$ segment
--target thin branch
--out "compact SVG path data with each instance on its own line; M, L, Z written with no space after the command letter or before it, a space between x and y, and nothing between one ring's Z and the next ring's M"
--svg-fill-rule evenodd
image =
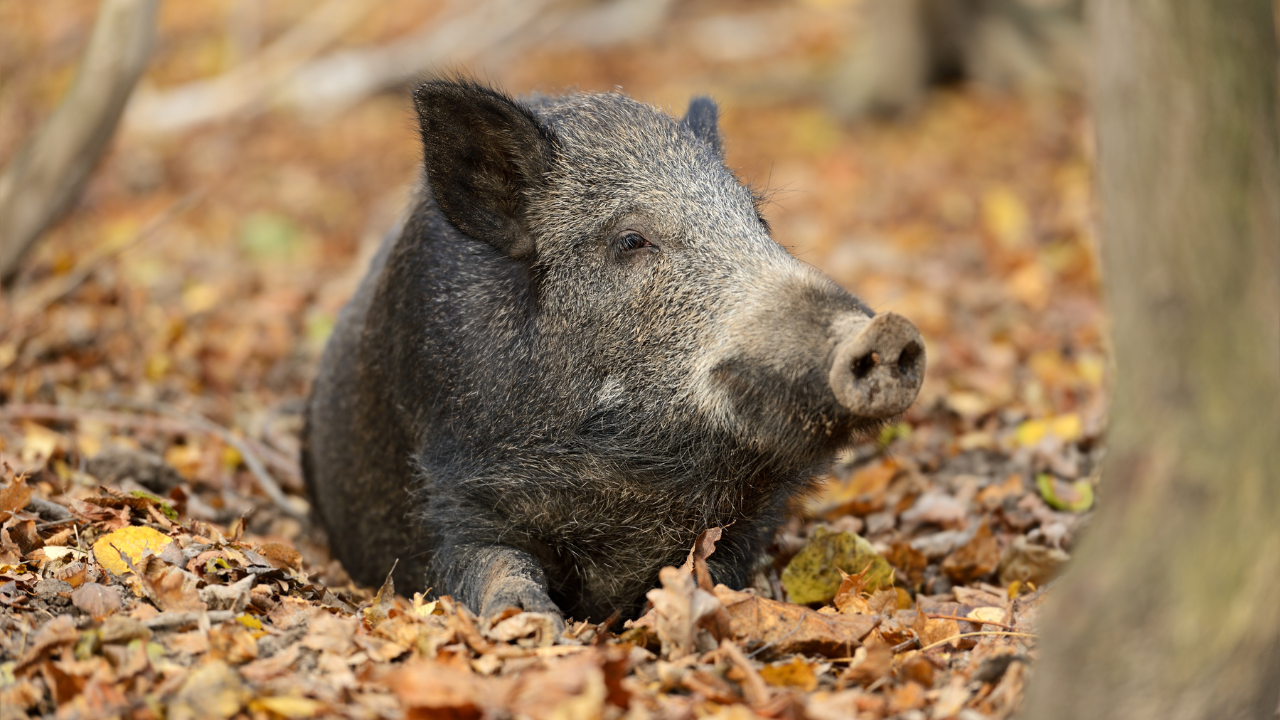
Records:
M925 646L920 649L921 653L962 638L981 636L1002 636L1021 637L1033 639L1038 639L1038 635L1027 633L1004 631L977 631L975 632L961 633L948 637Z
M61 422L77 422L90 420L118 427L126 427L170 434L185 434L200 433L211 434L236 449L263 491L280 511L293 518L306 521L306 514L295 508L281 488L266 468L253 443L198 414L184 412L167 404L124 403L128 407L167 416L163 418L84 408L73 408L36 404L13 404L0 406L0 420L41 420Z
M578 8L563 0L454 0L442 19L434 17L407 35L383 45L342 49L314 58L298 52L290 54L275 49L279 42L239 68L217 77L161 91L140 90L127 112L126 123L131 130L156 133L173 132L203 123L255 110L273 102L294 107L308 114L335 111L374 93L394 87L432 70L474 60L481 55L515 57L517 50L533 43L600 46L639 40L658 31L674 0L620 0Z

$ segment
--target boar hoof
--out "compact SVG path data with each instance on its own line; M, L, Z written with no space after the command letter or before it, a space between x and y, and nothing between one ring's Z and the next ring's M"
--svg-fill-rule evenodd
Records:
M481 605L479 615L484 618L494 618L510 608L518 608L526 612L542 613L551 616L555 622L557 635L564 630L563 615L559 607L550 598L545 588L536 582L520 577L507 577L494 583L487 591Z

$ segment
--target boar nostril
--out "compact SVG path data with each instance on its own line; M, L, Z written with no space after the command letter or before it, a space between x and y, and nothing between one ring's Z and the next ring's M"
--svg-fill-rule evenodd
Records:
M919 343L913 341L907 344L903 349L900 354L897 362L897 366L900 372L905 373L911 372L922 353L922 349Z
M828 381L837 401L858 416L866 418L887 418L905 410L916 397L921 386L925 364L926 348L916 328L902 316L888 312L873 317L837 343L828 375Z
M855 378L860 380L865 378L879 364L880 358L876 352L871 352L855 359L851 365L852 372Z

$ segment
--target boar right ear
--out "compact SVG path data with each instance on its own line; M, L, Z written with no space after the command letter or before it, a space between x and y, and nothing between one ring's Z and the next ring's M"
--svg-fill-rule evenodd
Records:
M719 112L716 103L710 98L703 95L692 98L681 124L690 130L697 137L709 145L717 155L723 159L723 149L718 124L718 118Z
M525 225L529 191L541 183L550 166L554 143L549 133L528 110L499 92L466 82L434 81L421 85L414 94L425 151L425 161L428 184L443 215L464 234L490 244L508 256L519 259L533 258L535 247Z

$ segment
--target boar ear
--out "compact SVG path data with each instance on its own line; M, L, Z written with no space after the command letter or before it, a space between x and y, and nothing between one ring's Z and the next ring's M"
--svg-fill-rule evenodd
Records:
M697 137L709 145L715 152L717 156L723 157L722 143L718 126L718 107L711 98L704 96L699 96L691 99L689 106L684 117L681 121L682 125L690 130Z
M434 81L421 85L414 94L423 139L427 180L435 199L445 217L464 234L488 243L511 258L528 259L534 255L534 243L525 226L529 191L539 185L549 167L553 150L551 135L526 108L499 92L466 82Z

